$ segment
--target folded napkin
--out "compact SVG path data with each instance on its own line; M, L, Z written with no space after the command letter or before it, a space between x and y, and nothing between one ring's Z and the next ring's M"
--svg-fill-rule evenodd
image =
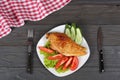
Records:
M19 27L24 25L24 22L25 20L36 21L40 20L44 18L53 12L57 11L58 10L63 7L71 1L72 0L3 0L1 1L0 2L0 38L1 38L7 35L11 32L11 28L9 27Z

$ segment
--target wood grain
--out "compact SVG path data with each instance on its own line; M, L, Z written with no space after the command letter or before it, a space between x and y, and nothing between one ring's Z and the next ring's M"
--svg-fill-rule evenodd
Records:
M63 23L56 25L26 25L22 27L18 28L16 28L7 36L1 39L0 40L0 45L3 46L26 46L27 44L27 32L28 28L33 28L35 30L35 34L34 39L35 45L36 45L38 41L46 32L55 27L62 24ZM104 41L104 45L107 45L105 46L109 45L113 46L116 45L120 45L120 25L81 25L78 23L77 22L78 27L79 25L81 29L84 37L85 37L88 42L88 44L92 45L96 45L97 31L98 27L101 26L103 30Z
M119 0L78 0L80 1L76 0L72 0L72 4L73 3L79 4L77 3L82 4L119 4L120 2Z
M42 77L42 80L49 80L47 79L54 80L52 79L57 80L62 80L60 79L65 80L71 80L69 79L74 80L82 80L80 79L85 80L93 80L91 79L100 80L102 79L103 80L109 79L111 80L115 80L119 79L120 73L120 69L118 68L111 68L112 70L109 69L110 71L105 72L102 74L99 73L97 68L89 67L91 68L82 68L76 72L71 75L64 77L60 78L55 76L45 69L43 68L35 68L34 70L34 74L30 74L32 75L26 73L25 70L25 68L1 68L0 71L0 79L3 80L41 80Z
M119 25L120 23L119 24L120 18L120 6L118 5L111 4L107 5L103 4L99 5L95 4L94 5L88 4L79 4L79 1L74 1L72 2L65 7L58 11L48 16L44 19L40 21L34 22L29 21L28 24L40 25L43 24L43 25L48 24L57 24L70 22L74 22L85 25L86 24L93 24L91 25L98 24L96 25L101 24L116 25Z

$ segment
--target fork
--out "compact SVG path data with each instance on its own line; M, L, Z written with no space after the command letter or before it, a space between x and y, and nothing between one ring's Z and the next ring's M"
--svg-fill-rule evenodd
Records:
M28 73L32 73L33 71L33 50L34 46L33 35L33 29L29 29L28 32L28 53L27 51L28 55L27 53L28 57L27 60L28 58L27 63L27 71Z

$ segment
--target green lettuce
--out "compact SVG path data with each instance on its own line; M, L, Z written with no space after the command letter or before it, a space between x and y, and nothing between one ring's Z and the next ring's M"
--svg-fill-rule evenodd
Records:
M59 73L63 73L69 70L69 68L65 69L67 70L62 70L63 66L60 66L56 71Z
M50 60L46 58L44 58L44 63L47 68L54 68L57 62L57 60Z

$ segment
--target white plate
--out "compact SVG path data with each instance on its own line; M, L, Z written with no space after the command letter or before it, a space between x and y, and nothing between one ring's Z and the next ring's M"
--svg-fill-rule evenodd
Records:
M90 50L88 45L84 37L83 36L83 40L81 45L85 47L86 47L87 51L87 54L83 56L80 56L79 59L79 63L80 61L78 68L77 69L73 71L69 70L63 73L61 73L55 72L57 71L53 68L49 68L45 67L46 69L50 71L50 72L56 76L61 77L69 75L73 73L82 67L88 59L90 55ZM44 34L40 40L39 40L37 45L36 48L38 56L43 65L45 66L44 63L44 55L40 54L40 50L39 50L38 46L44 46L47 40L46 38L46 34ZM58 26L54 28L47 32L62 32L63 34L65 27L65 25L61 25L59 26Z

